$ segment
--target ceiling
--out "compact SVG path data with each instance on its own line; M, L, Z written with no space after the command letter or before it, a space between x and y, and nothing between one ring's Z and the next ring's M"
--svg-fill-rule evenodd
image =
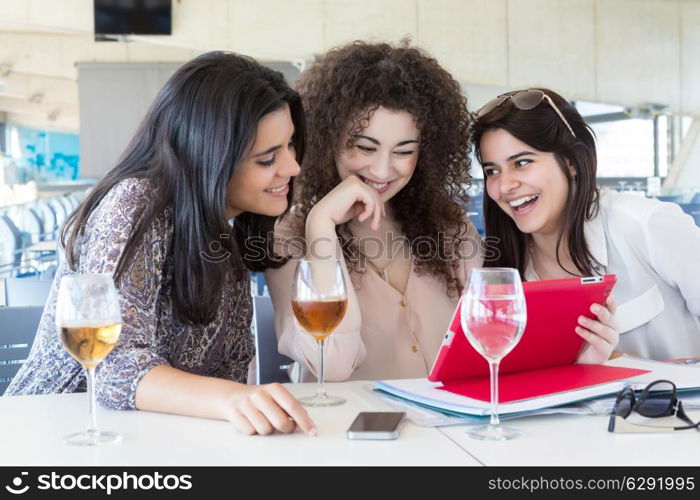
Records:
M5 120L30 126L59 131L77 132L79 128L77 69L76 65L81 62L183 62L208 49L194 44L172 42L168 37L130 37L129 41L94 41L92 0L0 0L0 113L6 113Z
M672 111L700 117L700 29L700 0L241 0L172 0L173 35L131 37L126 41L96 42L93 36L93 0L0 0L0 119L50 130L79 131L77 64L81 62L114 63L183 62L209 49L225 49L247 54L259 60L304 63L331 47L355 39L400 39L406 36L436 57L463 85L473 107L499 90L540 84L557 90L571 99L639 106L649 102L660 103Z

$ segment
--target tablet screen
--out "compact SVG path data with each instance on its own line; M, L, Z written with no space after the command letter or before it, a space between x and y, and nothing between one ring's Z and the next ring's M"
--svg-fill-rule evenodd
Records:
M584 341L575 331L580 315L595 317L589 310L593 303L604 304L616 281L615 275L606 275L601 277L573 278L527 282L523 283L527 312L527 323L520 341L511 352L502 359L499 369L500 374L534 369L568 365L575 362ZM446 381L485 375L489 373L488 363L470 344L463 333L460 321L460 300L428 379L432 381Z

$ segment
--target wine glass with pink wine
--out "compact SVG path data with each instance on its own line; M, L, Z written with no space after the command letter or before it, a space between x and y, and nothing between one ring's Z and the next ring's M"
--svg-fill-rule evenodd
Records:
M482 440L509 440L519 436L520 432L511 428L501 426L498 416L498 371L500 362L519 342L526 324L526 306L522 284L518 271L511 268L483 268L470 270L466 288L461 300L461 322L462 328L470 344L488 361L490 369L490 391L491 413L490 421L487 426L468 432L469 437Z

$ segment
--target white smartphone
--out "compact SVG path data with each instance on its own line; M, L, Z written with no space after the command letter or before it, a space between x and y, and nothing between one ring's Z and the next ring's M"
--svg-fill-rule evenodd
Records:
M385 440L390 440L398 438L401 428L406 416L406 412L360 412L347 430L347 439L354 439Z

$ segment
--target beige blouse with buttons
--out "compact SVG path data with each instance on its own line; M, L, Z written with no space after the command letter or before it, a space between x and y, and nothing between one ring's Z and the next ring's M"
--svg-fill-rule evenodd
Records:
M404 295L390 285L386 277L388 268L381 273L369 265L366 272L353 275L354 291L349 290L349 306L347 314L358 313L351 305L354 299L359 306L362 327L358 330L344 329L344 322L325 340L324 357L324 377L326 381L365 380L424 377L428 375L457 304L457 298L448 296L445 284L439 279L430 275L418 275L412 265ZM278 344L279 351L297 361L301 366L301 381L315 380L318 361L318 346L314 338L298 326L291 310L292 284L296 262L291 260L279 269L266 271L265 275L275 309ZM460 262L458 279L463 287L469 270L482 264L481 255L466 255ZM276 229L277 242L284 241L293 233L284 221ZM478 235L470 225L470 235L478 242Z

